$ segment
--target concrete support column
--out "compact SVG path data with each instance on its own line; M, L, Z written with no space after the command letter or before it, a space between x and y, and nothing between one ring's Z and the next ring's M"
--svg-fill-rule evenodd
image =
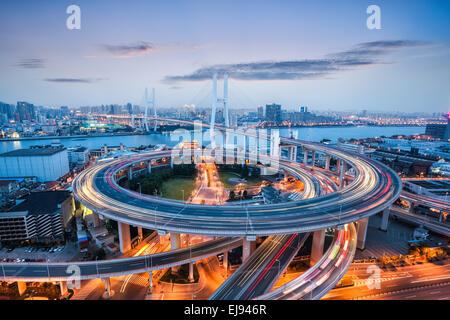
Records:
M316 165L315 164L315 161L316 151L313 150L312 153L312 166Z
M143 234L142 227L137 227L138 233L138 235L141 242L143 239Z
M149 275L148 286L149 284L150 293L152 293L152 290L154 286L153 285L153 271L149 271Z
M181 235L178 233L170 233L170 238L171 250L175 250L181 248ZM172 272L177 273L181 266L175 266L171 268Z
M171 168L173 168L174 162L172 155L170 159L170 164Z
M256 241L250 241L250 253L252 254L256 249Z
M247 238L244 238L243 241L242 259L243 264L251 254L252 250L252 241L247 240Z
M307 165L308 159L308 154L309 150L305 148L304 151L304 158L303 162L306 166Z
M110 278L108 277L109 278L104 278L105 286L105 291L103 295L104 300L105 299L108 299L112 297L114 295L114 291L112 290L111 285Z
M19 281L17 282L18 286L19 295L22 296L25 292L27 288L26 282Z
M415 204L412 202L410 203L409 212L411 213L415 212L414 211Z
M151 173L151 161L148 161L148 165L147 163L148 167L148 173Z
M336 173L339 174L340 174L341 164L341 159L337 159L335 170Z
M185 234L185 239L186 239L185 243L186 241L186 246L184 247L188 247L191 246L190 237L190 235L189 234Z
M128 169L128 177L129 181L131 181L133 177L132 172L132 167L131 165Z
M59 284L60 288L60 292L61 296L65 296L67 294L68 290L67 282L65 281L60 281Z
M391 208L386 208L383 212L381 221L380 230L385 231L387 231L389 221L390 209Z
M331 156L329 155L326 156L327 160L326 158L325 170L329 170L330 168Z
M171 250L175 250L181 248L181 235L178 233L170 233L170 238Z
M442 210L440 211L439 212L439 222L442 222L443 218L443 214Z
M194 265L191 261L191 263L189 263L189 274L188 281L190 282L194 282Z
M310 260L310 264L311 266L315 264L322 257L323 253L325 237L325 230L318 230L313 233L313 239L311 253Z
M361 250L364 250L365 248L365 243L367 231L368 223L368 218L364 218L366 219L359 220L357 223L357 248Z
M226 269L224 270L228 270L228 251L225 251L223 254L223 267Z
M124 253L131 249L131 247L130 226L127 224L120 222L118 222L118 227L119 239L120 249L121 253Z

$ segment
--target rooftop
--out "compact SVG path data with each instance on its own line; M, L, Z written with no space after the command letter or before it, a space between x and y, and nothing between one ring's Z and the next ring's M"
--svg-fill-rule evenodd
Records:
M75 152L83 152L87 150L87 148L82 146L78 147L70 148L69 147L70 151Z
M16 182L17 182L18 184L19 180L11 179L9 180L0 180L0 187L8 186L10 184Z
M64 148L58 148L50 147L48 148L38 148L20 149L11 151L1 154L0 153L0 157L9 157L28 156L49 156L60 152L66 149Z
M31 214L35 215L44 214L48 214L57 211L59 205L72 195L69 191L46 191L44 192L33 192L28 196L26 197L25 201L15 206L10 209L11 212L22 211L27 211Z

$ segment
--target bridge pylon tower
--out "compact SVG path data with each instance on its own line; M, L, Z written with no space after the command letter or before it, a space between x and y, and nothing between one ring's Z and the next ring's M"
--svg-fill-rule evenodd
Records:
M217 98L217 76L216 72L213 76L213 95L212 102L211 123L210 130L211 142L214 143L213 138L214 140L214 129L215 123L216 109L217 103L222 103L224 109L225 127L229 129L230 123L229 119L228 96L228 73L224 73L224 81L223 98Z
M154 112L154 116L155 120L154 121L154 130L156 133L157 127L157 119L156 121L157 115L156 111L155 94L155 88L152 88L152 97L151 101L149 101L148 94L148 88L146 88L145 91L145 112L144 117L145 131L149 132L148 119L148 113L149 105L151 104L152 107Z

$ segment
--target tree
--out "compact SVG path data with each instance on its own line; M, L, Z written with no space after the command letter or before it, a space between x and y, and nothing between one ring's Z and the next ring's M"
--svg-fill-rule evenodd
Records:
M102 260L106 257L106 253L104 249L103 248L99 248L101 249L97 250L95 255L96 255L97 260Z
M245 165L242 167L241 174L241 178L247 178L249 175L249 169L247 165Z

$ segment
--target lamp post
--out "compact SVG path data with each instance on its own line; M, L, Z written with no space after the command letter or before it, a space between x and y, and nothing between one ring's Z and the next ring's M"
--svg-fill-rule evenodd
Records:
M2 263L2 267L3 273L4 281L6 281L6 276L4 266Z
M98 254L96 257L96 267L97 275L99 275L98 262Z
M47 264L47 269L48 277L50 280L50 273L49 266L49 262L48 258L46 258Z
M139 185L139 193L142 194L141 189L141 183L140 182L136 183Z

